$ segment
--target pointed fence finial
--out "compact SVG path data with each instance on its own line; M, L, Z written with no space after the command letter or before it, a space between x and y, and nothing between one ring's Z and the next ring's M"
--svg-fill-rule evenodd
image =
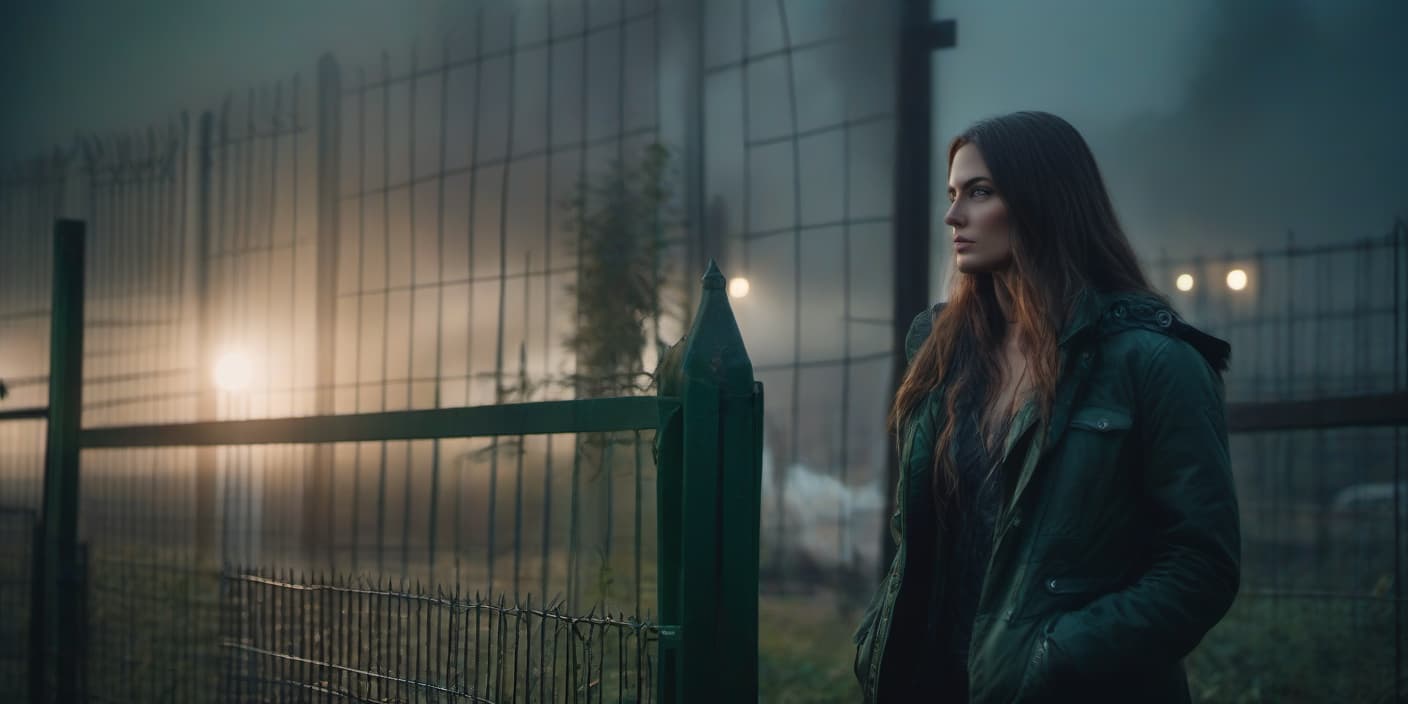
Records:
M714 259L710 259L707 270L702 279L704 290L722 290L725 288L726 280L724 276L720 271Z
M720 271L715 261L711 259L702 281L702 295L688 335L683 362L685 384L692 377L745 394L751 392L753 381L752 369L736 320L725 292L726 277Z

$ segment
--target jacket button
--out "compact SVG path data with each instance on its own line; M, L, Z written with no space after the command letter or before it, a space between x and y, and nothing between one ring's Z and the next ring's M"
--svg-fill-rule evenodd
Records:
M1048 580L1047 585L1046 585L1049 590L1053 592L1057 591L1057 580L1053 578L1053 579Z
M1102 418L1096 424L1098 429L1102 431L1108 429L1109 425L1108 419Z
M1165 310L1161 310L1156 313L1156 321L1159 326L1165 328L1171 327L1172 319L1171 314Z
M1119 305L1115 307L1113 313L1116 318L1124 318L1126 314L1126 309L1123 305Z

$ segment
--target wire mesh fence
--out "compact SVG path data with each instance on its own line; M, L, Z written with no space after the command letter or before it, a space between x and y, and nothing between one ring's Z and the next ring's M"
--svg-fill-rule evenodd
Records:
M1331 427L1316 429L1233 433L1230 444L1242 519L1242 591L1230 614L1193 656L1191 674L1210 700L1259 692L1271 698L1302 701L1398 701L1408 687L1408 643L1405 639L1405 546L1402 539L1408 499L1404 470L1408 447L1399 427ZM1151 274L1194 323L1232 342L1233 364L1225 379L1229 403L1358 398L1367 405L1375 395L1404 390L1408 343L1408 229L1399 221L1387 234L1328 246L1298 247L1289 233L1284 246L1249 253L1153 262Z
M766 259L731 252L743 231L797 252L802 236L826 242L826 261L853 261L855 281L884 281L884 248L839 245L845 237L882 237L889 206L886 158L892 137L884 29L868 26L857 44L850 19L876 17L857 2L816 22L809 12L757 2L671 6L648 0L561 2L517 13L481 12L437 47L364 63L324 58L313 81L294 76L232 95L216 107L137 133L84 138L65 151L15 170L1 191L0 360L12 407L43 406L47 389L49 233L56 216L82 217L90 229L84 427L390 411L576 397L579 359L563 343L582 320L576 285L585 264L570 203L613 185L617 165L629 170L652 145L668 142L692 239L669 212L652 213L662 297L684 311L707 253L752 276L757 297L798 288L806 278L797 266L767 276ZM575 611L649 613L654 592L654 468L650 433L591 439L565 436L284 446L84 451L79 535L90 545L88 693L108 701L201 701L217 689L211 634L221 566L227 563L422 580L430 588L557 599ZM43 423L0 424L0 491L38 503ZM863 48L870 67L848 74L846 85L869 90L826 105L803 105L785 85L818 89ZM661 342L679 339L685 321L666 306L649 319L640 370L653 368ZM882 464L878 434L814 461L817 471ZM791 223L769 195L802 176L792 196L827 207L823 220ZM879 350L867 368L840 374L855 398L884 385ZM833 526L820 554L874 542L846 536L862 523L848 513ZM884 315L886 292L845 295L850 316ZM781 425L779 448L812 445L809 422ZM768 358L768 375L797 382L787 365L806 340ZM739 316L746 330L772 325L760 304ZM846 343L869 338L866 323L847 323ZM832 376L847 363L831 345L824 361ZM793 521L768 541L811 535ZM735 28L752 26L746 46L728 41ZM834 490L866 475L842 469ZM718 111L742 94L753 108ZM812 176L846 172L845 185ZM830 300L804 314L832 313ZM773 417L796 418L804 403Z
M29 696L31 685L31 616L36 595L34 566L38 537L37 512L31 509L0 508L0 612L3 616L0 620L0 688L19 699Z
M675 145L686 227L665 217L658 224L664 289L701 270L705 250L752 284L735 306L759 376L768 386L764 578L793 591L838 584L857 598L869 593L883 524L884 423L892 309L893 19L867 3L708 2L686 10L638 0L618 3L559 2L515 16L486 11L437 48L358 64L326 58L311 81L293 77L234 96L213 110L138 133L92 138L7 170L0 183L0 373L11 392L3 407L43 406L47 390L50 230L57 215L81 215L92 228L85 426L332 414L572 398L577 358L561 344L581 318L571 286L584 266L565 203L656 142ZM90 543L91 693L112 701L199 701L220 687L220 567L227 562L378 579L421 579L426 593L505 595L589 609L599 602L636 618L650 610L654 479L649 432L592 441L571 436L84 452L82 535ZM1346 643L1344 697L1377 696L1403 659L1404 635L1384 609L1400 614L1403 438L1398 430L1348 429L1234 435L1232 448L1246 536L1244 598L1207 646L1203 675L1265 668L1268 690L1315 668L1255 659L1266 643L1301 643L1296 652L1323 653L1320 643ZM1285 247L1152 264L1161 287L1187 272L1195 288L1170 296L1191 321L1233 342L1228 401L1278 401L1404 389L1403 234L1328 248ZM0 422L0 504L37 509L42 477L43 420ZM658 341L678 339L680 320L655 318L641 367L653 366ZM1235 266L1248 275L1245 290L1225 289L1222 278ZM215 369L248 373L244 386L216 384ZM1229 675L1212 693L1247 684Z
M749 294L738 302L738 315L760 378L770 390L765 468L764 581L771 592L810 591L819 585L842 586L862 599L878 566L887 438L883 423L892 367L894 169L897 74L893 51L898 33L898 4L843 2L807 7L793 3L745 1L703 4L701 108L708 157L700 156L708 207L700 237L727 256L721 261L749 282Z
M388 594L392 583L422 584L420 596L481 593L482 606L519 604L567 614L615 614L643 619L656 608L656 477L652 432L388 441L392 462L359 472L359 458L380 457L382 443L335 443L330 449L337 488L330 529L345 577L336 586L379 584ZM220 555L312 574L326 569L322 551L310 555L301 533L303 497L316 445L216 448L218 554L203 554L196 541L199 518L193 509L198 480L190 469L199 450L189 448L91 449L83 451L84 492L79 533L88 545L90 634L87 677L94 697L112 701L199 700L224 686L212 679L227 654L218 651L216 638L230 610L255 607L230 601ZM344 627L345 637L371 642L385 637L386 621L362 619ZM256 659L242 665L245 679L261 679L260 668L279 661ZM436 644L424 644L437 658L446 657Z
M222 574L224 664L221 687L231 701L314 700L373 702L503 702L654 701L656 627L621 613L580 613L554 601L512 600L503 594L465 593L413 583L264 575L236 570Z
M42 405L47 347L48 227L60 212L85 219L93 236L85 425L360 412L572 397L576 358L562 344L580 315L571 291L582 264L568 208L582 183L605 183L614 163L633 164L650 144L670 143L679 202L691 227L663 213L658 222L662 287L685 310L706 250L754 283L751 298L738 303L739 318L779 407L769 411L773 509L778 518L765 540L824 578L838 564L855 573L866 564L871 500L883 463L883 399L889 352L873 333L888 315L889 154L893 151L888 15L843 2L820 12L761 2L706 3L694 9L635 0L617 3L558 2L543 11L481 12L440 46L360 64L326 58L312 81L295 75L233 95L214 108L143 132L82 139L61 155L17 168L0 200L13 277L5 278L7 329L6 377L16 405ZM355 551L327 535L334 481L327 453L315 454L301 533L323 548L325 566L348 565ZM198 481L190 506L208 516L218 493L214 450L192 450ZM651 319L641 368L653 367L660 342L679 339L680 315ZM222 362L251 372L249 386L230 393L213 380ZM806 274L844 264L839 289ZM357 556L357 569L388 560L384 546ZM214 555L216 528L198 527L197 542ZM384 461L379 452L363 458L362 470L379 475ZM838 389L839 404L808 395ZM801 328L774 315L807 320Z
M431 60L415 55L346 70L326 57L311 90L296 76L231 96L214 110L146 132L81 139L71 148L13 169L0 190L5 295L0 310L9 406L43 407L47 383L49 231L58 214L78 215L90 225L84 427L415 409L574 397L574 358L561 347L578 305L568 290L580 269L566 201L658 139L659 16L655 3L632 2L605 10L585 3L545 14L485 12ZM648 433L562 436L298 446L85 451L80 532L91 548L89 694L112 701L194 700L209 682L216 577L222 563L332 569L493 594L558 595L557 606L644 614L654 600L654 466ZM38 506L43 422L3 423L3 493ZM682 320L650 322L651 340L678 339ZM658 219L655 235L666 248L681 246L670 220ZM653 366L658 344L650 344L640 364ZM184 680L174 674L184 667L200 674Z
M1404 303L1408 228L1400 222L1389 223L1385 234L1314 246L1297 245L1293 232L1287 234L1283 245L1246 252L1187 258L1157 258L1150 262L1150 274L1191 322L1208 327L1232 343L1237 363L1227 376L1228 401L1269 401L1384 392L1402 388L1404 367L1404 335L1408 328ZM1187 292L1177 288L1178 277L1186 277Z

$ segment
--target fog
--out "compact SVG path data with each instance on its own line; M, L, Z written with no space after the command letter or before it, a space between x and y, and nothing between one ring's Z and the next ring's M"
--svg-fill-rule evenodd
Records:
M897 0L74 0L0 5L0 376L10 389L0 411L43 406L48 392L51 221L59 215L85 219L87 244L83 427L376 412L574 398L578 354L563 342L580 328L581 239L561 207L582 183L615 188L610 166L662 141L674 157L676 204L640 232L663 233L664 291L683 310L696 301L705 256L752 289L730 302L764 395L760 603L792 590L841 592L849 609L866 603L882 565L894 330L917 313L894 310L894 254L895 226ZM933 54L934 200L942 204L947 140L977 118L1025 108L1066 116L1091 142L1131 241L1185 319L1232 343L1228 404L1367 399L1403 387L1405 226L1382 238L1408 210L1407 4L1392 0L932 0L934 18L956 20L957 45ZM129 578L129 547L170 556L183 568L216 557L270 568L303 565L452 584L650 606L655 588L656 486L648 431L594 444L567 437L341 443L325 454L307 446L84 450L79 539L88 543L93 616L140 614L157 592ZM1243 519L1243 599L1193 690L1202 698L1254 698L1354 682L1383 696L1389 657L1404 652L1387 594L1402 574L1393 488L1402 486L1402 434L1393 428L1249 432L1233 430L1230 452ZM42 422L0 422L0 511L31 520L46 485ZM94 647L89 687L121 699L131 673L200 685L202 677L138 660L129 645L163 641L126 618L128 651ZM943 299L950 253L936 206L930 300ZM222 354L243 357L252 379L217 390L212 371ZM632 313L661 343L679 340L684 316ZM807 605L805 622L835 617L835 643L846 645L859 614ZM836 667L798 660L806 677L764 676L791 685L850 665L849 646ZM774 642L827 648L832 639L807 631ZM1369 701L1365 688L1311 699ZM659 348L647 342L639 364L651 370ZM1179 273L1197 286L1168 291Z
M937 163L942 163L947 138L981 116L1019 109L1044 109L1067 117L1084 133L1099 157L1106 180L1136 248L1151 255L1164 248L1174 255L1216 254L1281 243L1290 228L1299 243L1341 241L1384 233L1408 208L1408 136L1402 126L1408 103L1408 57L1400 48L1408 10L1402 2L1356 1L1153 2L1126 3L1091 0L1057 3L936 1L935 15L958 20L958 46L935 57Z
M884 472L890 361L894 120L893 33L883 33L897 4L662 0L658 36L654 18L617 33L620 17L657 6L647 0L461 3L306 0L298 3L153 0L113 3L92 1L5 8L0 16L0 164L44 153L81 135L115 136L220 107L222 100L298 75L314 86L317 57L332 52L343 70L343 291L337 329L337 413L487 402L504 373L544 381L571 363L559 340L573 323L566 276L536 271L563 223L543 216L576 179L624 152L623 142L660 138L682 155L684 210L697 216L704 253L752 282L752 294L732 303L759 378L767 386L769 505L782 518L763 529L783 540L788 524L856 526L856 536L809 529L799 550L819 561L832 549L841 563L872 561L882 522L869 512ZM1408 211L1408 139L1402 129L1408 59L1397 47L1408 9L1392 2L1132 2L1085 0L1057 3L936 0L933 16L957 21L957 46L934 53L936 198L939 202L947 139L977 118L1016 109L1044 109L1071 119L1093 146L1136 250L1144 257L1222 257L1263 247L1332 242L1382 235ZM275 141L230 154L258 156L258 178L283 178L215 221L217 252L231 263L215 289L239 305L220 326L287 359L266 381L294 413L314 413L302 381L313 377L316 322L308 240L315 214L307 185L297 208L284 193L312 180L316 143ZM1401 345L1380 343L1393 326L1365 316L1272 335L1259 326L1224 332L1238 350L1231 399L1322 389L1335 369L1355 393L1382 384ZM1281 310L1289 298L1365 311L1391 280L1390 261L1366 251L1309 265L1274 262L1252 274L1258 304ZM94 219L95 236L93 280L122 293L152 233L104 212ZM0 308L16 320L0 331L0 378L40 378L46 356L38 317L8 289ZM183 368L182 394L203 367L187 347L159 360L133 342L101 374ZM436 79L377 89L384 64L403 74L413 55L432 65L446 45L454 56L441 113ZM507 46L504 16L522 13L515 64L501 56L470 67L475 14L482 5L490 17L485 43ZM86 397L111 404L100 422L147 421L131 388L112 384ZM1251 302L1203 292L1177 301L1196 323L1223 308L1252 316ZM1361 334L1367 362L1357 367L1306 343ZM266 260L241 250L249 223L283 249ZM0 265L0 286L45 269L16 256ZM92 308L138 319L147 305L128 296ZM931 287L940 299L949 249L935 246ZM1269 368L1284 348L1306 351L1273 370L1278 386L1245 371ZM34 223L21 194L5 202L7 222ZM550 17L557 48L531 47ZM136 337L126 328L92 336L93 344ZM695 262L675 262L674 274L692 287ZM38 399L43 386L35 381L11 398ZM27 276L35 302L47 294L39 276ZM279 271L278 288L257 289L271 268ZM187 316L169 339L191 340ZM496 277L528 272L502 289ZM658 68L641 62L658 45ZM478 101L480 68L489 98ZM167 306L194 298L184 289ZM131 249L113 244L131 233Z
M1135 244L1146 250L1208 246L1238 249L1279 241L1288 227L1306 242L1381 234L1408 203L1408 139L1400 128L1407 101L1408 56L1399 49L1408 6L1385 0L1123 2L1088 0L1058 3L935 0L935 16L958 20L958 46L935 54L937 165L948 138L976 118L1013 109L1045 109L1067 117L1083 130L1097 152ZM137 128L183 110L215 105L224 94L307 69L324 50L352 61L374 62L382 49L400 57L411 44L434 47L474 12L468 4L434 0L406 4L359 0L310 0L296 3L153 0L113 3L91 1L54 4L7 4L0 21L0 163L40 153L81 133ZM787 4L796 30L809 13L837 12L821 3L793 2ZM519 2L519 10L538 13L548 2ZM596 2L590 8L612 14L617 4ZM578 10L578 3L551 3L555 11ZM753 2L763 16L773 3ZM499 1L490 10L515 6Z

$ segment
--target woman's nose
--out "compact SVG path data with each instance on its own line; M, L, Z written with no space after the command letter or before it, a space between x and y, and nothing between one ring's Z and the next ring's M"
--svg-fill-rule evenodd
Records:
M950 205L946 212L943 222L950 227L961 227L962 221L958 213L957 202L949 204Z

